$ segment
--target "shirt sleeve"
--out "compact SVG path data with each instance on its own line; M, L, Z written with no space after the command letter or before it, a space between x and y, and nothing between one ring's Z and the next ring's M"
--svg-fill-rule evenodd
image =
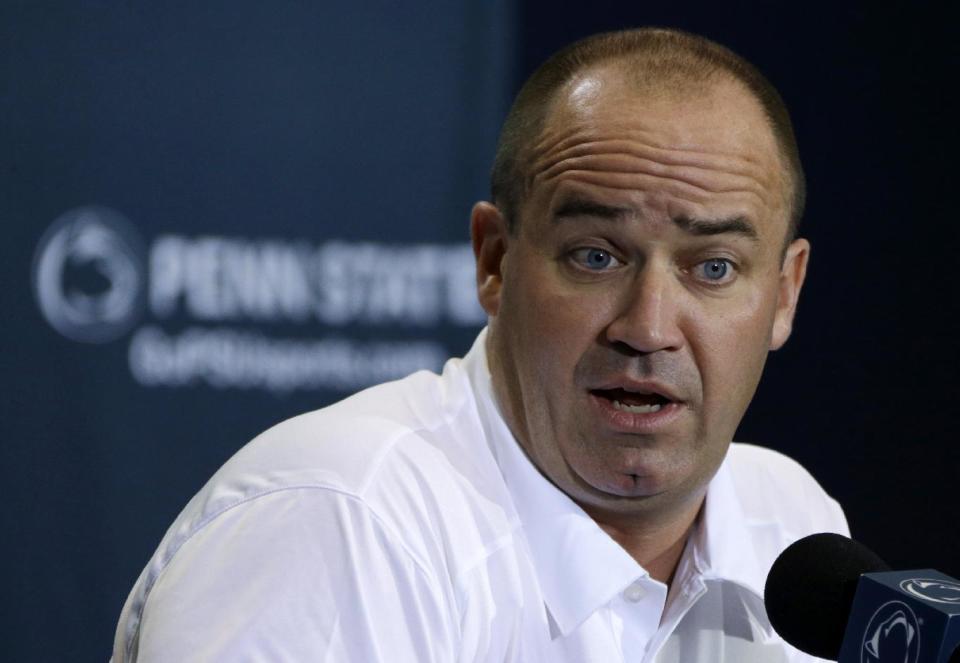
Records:
M456 661L454 629L446 593L390 530L356 497L321 488L288 488L241 503L214 517L177 550L148 595L140 621L139 636L129 659L115 655L114 661L326 661L366 663Z

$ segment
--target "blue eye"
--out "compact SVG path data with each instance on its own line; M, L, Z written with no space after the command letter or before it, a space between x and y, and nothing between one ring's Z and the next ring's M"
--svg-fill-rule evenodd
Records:
M702 270L701 274L707 281L720 281L726 278L730 270L731 265L729 261L725 259L712 259L702 262L698 267Z
M619 264L617 260L607 250L596 248L582 248L574 251L572 255L577 263L591 270L603 270Z

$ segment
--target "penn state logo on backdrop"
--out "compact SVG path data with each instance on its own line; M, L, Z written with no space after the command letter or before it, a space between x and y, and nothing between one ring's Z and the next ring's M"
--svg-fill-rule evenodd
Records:
M919 654L920 642L920 630L918 620L909 606L899 601L891 601L882 605L871 618L865 631L861 649L861 663L916 663Z
M919 598L939 603L960 605L960 583L940 579L922 578L913 578L901 581L900 586L903 590Z
M50 325L65 337L81 342L102 343L116 339L129 330L138 320L143 310L145 297L145 264L143 247L138 235L129 221L116 211L104 207L89 206L72 209L57 218L41 239L33 261L33 278L34 292L39 308Z

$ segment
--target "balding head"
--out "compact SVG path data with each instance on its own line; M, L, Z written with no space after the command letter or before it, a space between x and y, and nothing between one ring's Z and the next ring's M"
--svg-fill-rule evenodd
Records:
M492 198L505 216L512 232L517 229L520 209L530 189L533 152L560 91L589 69L612 64L623 71L625 80L639 93L653 97L697 95L733 80L743 87L760 105L777 146L783 174L788 241L795 236L805 203L805 180L789 115L779 94L760 72L748 62L728 49L705 38L676 30L642 28L632 30L595 35L574 43L554 55L529 78L520 91L502 128L492 175Z

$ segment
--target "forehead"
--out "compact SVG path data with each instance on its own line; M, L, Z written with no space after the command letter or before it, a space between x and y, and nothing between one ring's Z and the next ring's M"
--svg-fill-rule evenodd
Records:
M648 205L656 201L677 206L731 209L697 209L693 212L733 212L755 217L757 222L786 230L787 190L785 171L776 140L759 102L739 82L722 75L706 81L641 84L619 65L587 68L562 87L548 105L542 132L530 151L531 198L551 197L565 189L595 185L611 196L623 199L640 198Z

